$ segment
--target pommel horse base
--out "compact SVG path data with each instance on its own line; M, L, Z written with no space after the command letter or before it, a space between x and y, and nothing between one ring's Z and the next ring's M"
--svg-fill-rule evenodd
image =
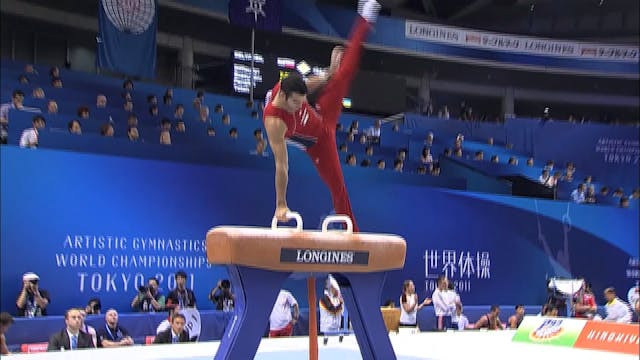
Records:
M380 296L387 271L403 268L406 254L406 242L397 235L353 233L350 218L339 215L327 217L323 222L322 231L302 231L302 218L296 213L290 213L288 217L297 219L297 228L278 228L276 218L272 219L272 228L222 226L211 229L207 234L207 255L209 263L227 266L231 281L236 287L235 312L226 328L219 348L215 356L215 360L253 359L256 353L271 311L283 283L292 273L304 273L333 274L340 286L362 357L366 360L380 359L387 360L396 359L380 310ZM338 221L347 223L347 231L327 231L329 223Z

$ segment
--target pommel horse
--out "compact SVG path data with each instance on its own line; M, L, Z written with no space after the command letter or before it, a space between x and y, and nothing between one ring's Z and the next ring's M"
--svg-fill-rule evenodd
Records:
M278 227L278 222L274 217L271 228L222 226L211 229L207 234L207 255L209 263L227 266L231 282L236 286L235 312L227 325L219 348L215 356L216 360L254 359L274 303L285 280L293 273L310 274L311 284L315 284L315 277L332 273L340 285L363 360L381 359L386 360L396 359L380 310L380 296L387 271L404 268L406 244L403 238L395 235L360 233L353 233L353 227L350 219L343 215L333 215L324 219L321 231L304 231L301 215L291 212L286 217L296 220L296 228ZM310 317L310 350L310 358L317 357L317 333L315 317L315 285L309 287ZM328 230L329 223L344 222L347 226L347 230Z

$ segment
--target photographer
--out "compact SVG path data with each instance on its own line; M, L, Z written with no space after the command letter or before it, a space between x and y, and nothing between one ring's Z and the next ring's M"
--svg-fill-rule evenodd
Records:
M221 310L227 312L233 311L234 307L234 303L235 297L231 290L231 285L229 280L225 279L219 281L214 289L212 289L209 295L209 300L216 305L216 310Z
M155 312L164 310L165 304L165 297L158 291L158 281L155 277L148 280L148 286L143 285L139 287L137 295L133 299L131 303L132 309L142 312Z
M18 310L18 316L28 317L29 318L42 316L46 316L46 309L50 302L50 298L48 292L38 287L39 277L35 273L29 272L23 275L23 287L17 299L16 303Z
M86 308L85 306L85 313L88 315L96 315L101 313L101 303L99 299L97 298L93 298L88 301Z

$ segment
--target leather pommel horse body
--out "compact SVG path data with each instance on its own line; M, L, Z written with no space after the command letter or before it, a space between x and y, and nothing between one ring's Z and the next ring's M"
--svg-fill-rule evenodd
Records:
M396 359L380 310L380 296L387 271L404 268L406 243L401 237L394 235L362 233L353 233L350 219L341 215L327 217L323 223L321 231L302 231L302 220L298 214L292 212L289 216L297 220L297 228L278 228L274 218L271 228L222 226L211 229L207 234L207 255L209 263L227 266L231 282L236 286L235 312L226 328L215 359L219 360L253 359L257 350L271 311L283 283L292 273L314 273L318 275L333 274L340 286L360 350L363 359ZM328 225L335 221L346 222L347 231L327 231Z

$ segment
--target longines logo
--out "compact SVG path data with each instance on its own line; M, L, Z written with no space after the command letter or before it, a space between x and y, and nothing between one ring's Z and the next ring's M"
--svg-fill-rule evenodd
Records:
M280 261L284 263L317 264L353 265L368 265L369 255L367 251L338 250L326 249L308 249L282 248L281 250Z

